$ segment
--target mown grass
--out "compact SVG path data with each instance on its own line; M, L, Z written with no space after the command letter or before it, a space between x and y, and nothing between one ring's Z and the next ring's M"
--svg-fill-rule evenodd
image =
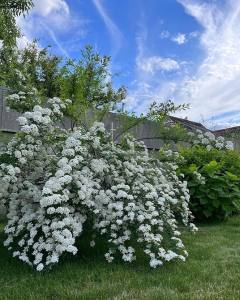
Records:
M17 300L26 299L49 299L53 300L62 299L113 299L117 300L130 299L157 299L192 299L240 299L240 217L234 217L223 223L219 224L200 226L199 232L195 235L185 232L184 239L190 255L186 262L170 263L156 270L149 269L146 259L142 258L133 264L128 265L119 261L109 264L104 260L102 247L97 248L90 251L80 251L78 255L74 257L68 256L57 266L52 270L41 274L34 271L11 256L9 252L2 246L3 234L3 221L0 227L0 300L11 299ZM82 245L82 249L86 249L86 245Z

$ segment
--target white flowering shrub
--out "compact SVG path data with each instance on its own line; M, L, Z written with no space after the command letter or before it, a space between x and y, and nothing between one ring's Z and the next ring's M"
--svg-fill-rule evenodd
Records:
M61 116L63 111L66 107L57 97L48 101L47 109L36 105L32 112L26 112L19 120L21 130L8 146L8 154L15 157L15 164L2 164L0 170L0 193L1 199L7 209L8 222L5 228L7 238L4 244L13 254L39 271L58 262L61 255L65 252L76 254L78 250L76 240L87 227L86 223L96 235L102 235L110 246L105 256L110 263L118 253L124 261L130 262L136 259L135 247L138 242L141 246L143 251L150 258L150 267L157 267L165 261L176 259L185 260L187 253L182 241L179 226L180 222L194 231L196 227L191 223L192 216L188 206L189 202L189 194L186 182L180 180L176 174L177 164L170 162L162 162L157 159L150 157L143 143L136 142L130 137L125 137L119 146L111 141L111 136L106 132L103 123L95 123L88 131L82 128L77 128L72 131L61 130L54 125ZM92 239L91 246L95 245L96 240Z
M33 89L29 90L21 91L20 92L11 94L6 98L7 102L7 110L11 109L10 108L18 111L21 112L28 110L34 107L35 105L40 104L40 98L38 98L38 97L35 90ZM34 101L32 100L33 98L34 100Z
M11 68L11 73L14 78L15 88L15 90L11 90L10 89L9 94L6 98L7 110L12 109L22 113L23 112L27 111L32 110L35 105L40 105L41 103L41 99L37 90L30 82L29 73L28 75L26 71L25 74L17 68L13 68L12 70ZM15 91L17 90L18 92Z
M194 133L190 132L189 134L193 139L193 143L194 145L198 145L205 146L208 151L213 150L211 149L228 150L233 150L234 148L233 142L232 141L228 141L223 137L222 136L216 137L213 133L208 131L206 132L204 132L200 130L196 130L196 133Z

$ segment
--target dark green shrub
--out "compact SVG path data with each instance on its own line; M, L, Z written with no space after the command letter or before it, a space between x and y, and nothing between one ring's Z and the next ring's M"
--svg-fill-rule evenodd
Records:
M180 150L180 152L184 158L184 162L182 162L179 169L179 173L183 173L188 183L188 187L190 191L191 198L190 206L193 213L198 220L211 219L223 219L232 214L240 211L240 155L234 151L224 151L215 149L208 151L205 147L195 146L195 147Z
M16 158L15 158L10 155L6 153L2 153L1 155L0 153L0 164L4 163L6 164L10 164L14 165L16 162Z

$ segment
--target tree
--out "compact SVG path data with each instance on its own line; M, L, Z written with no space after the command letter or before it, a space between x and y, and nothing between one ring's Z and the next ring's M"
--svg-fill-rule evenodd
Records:
M18 37L20 37L20 30L16 24L16 17L26 13L33 5L33 0L1 0L0 5L0 29L1 27L0 34L0 85L11 87L9 84L9 79L14 77L15 68L17 64L18 57L16 54L16 42Z
M109 70L110 56L102 56L97 52L93 52L93 47L88 45L81 52L81 56L78 61L70 60L62 67L60 79L61 98L69 98L72 100L72 104L68 111L68 115L73 121L73 125L82 123L82 120L86 117L86 113L91 109L95 111L96 114L100 113L101 114L112 109L121 101L125 98L126 92L125 87L122 86L116 90L114 89L111 74Z
M109 68L110 57L102 56L98 53L93 51L92 46L86 46L81 52L81 57L79 61L69 60L65 61L60 57L55 55L50 52L50 47L40 49L35 41L24 49L20 49L14 48L7 66L0 57L0 84L9 87L14 93L14 99L13 97L9 107L21 112L32 109L35 104L46 102L47 98L59 96L63 99L71 99L72 103L67 112L73 123L72 126L83 124L83 120L89 110L92 110L97 118L110 110L125 97L125 88L121 87L116 90L114 89ZM24 92L24 99L17 101L15 93Z
M2 40L4 45L8 47L12 46L16 44L16 38L20 36L20 31L16 24L16 17L26 13L33 5L33 1L31 0L1 0L0 7L0 29L1 27L0 36L0 40Z
M15 17L26 12L31 8L33 4L31 0L18 1L14 0L8 1L4 0L1 4L0 9L0 18L3 17L4 29L2 35L5 40L3 47L0 51L0 84L8 87L15 92L23 92L24 94L16 101L16 94L12 99L11 107L21 112L32 109L35 104L45 102L47 98L57 96L63 99L71 99L72 105L68 108L67 115L72 120L72 126L81 125L88 127L92 124L94 120L102 120L107 112L116 110L117 104L125 98L126 94L126 89L122 85L119 89L114 89L112 79L112 75L109 69L110 60L110 56L103 56L93 50L92 46L86 46L81 52L80 60L75 60L70 59L65 64L63 59L50 53L49 48L39 49L36 41L29 45L23 50L16 49L16 38L20 33L15 22ZM158 121L160 124L165 116L170 113L180 109L185 109L185 106L175 106L171 100L158 105L154 102L147 113L138 117L127 112L121 112L121 117L127 117L123 127L118 129L117 138L133 128L148 119ZM89 112L91 112L91 118L89 118Z
M39 48L36 41L34 42L24 49L20 52L21 59L21 63L24 67L25 74L29 74L31 84L36 88L40 96L46 98L50 98L55 96L59 96L60 90L59 83L60 69L60 65L62 58L58 56L51 53L50 50L50 46L43 48Z
M38 46L36 40L33 43L29 44L26 48L22 49L13 48L12 54L6 67L3 60L0 59L0 85L8 87L14 95L8 97L9 106L14 109L20 112L23 112L30 109L35 105L39 103L45 103L48 97L59 96L60 91L59 84L60 67L61 57L51 54L48 47L40 49ZM19 101L15 101L18 93L22 94Z
M14 16L18 16L32 8L33 4L33 1L31 0L1 0L0 7L1 10L6 10L11 12Z

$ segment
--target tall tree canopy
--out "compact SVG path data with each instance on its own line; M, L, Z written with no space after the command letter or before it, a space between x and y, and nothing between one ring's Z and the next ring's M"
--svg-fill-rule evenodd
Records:
M61 98L69 98L73 101L68 111L69 115L74 122L78 124L80 119L83 119L85 114L89 108L103 112L114 108L116 104L124 99L126 95L126 90L122 85L119 89L114 89L112 81L112 75L109 70L110 56L101 56L98 52L94 52L93 47L88 45L85 48L81 50L79 61L70 60L61 68L60 85Z
M0 7L1 10L10 10L13 15L18 16L23 13L29 10L33 5L33 1L31 0L1 0Z
M16 24L16 17L26 13L33 5L33 1L31 0L1 0L0 3L0 38L6 46L9 46L16 43L16 37L20 36L20 32Z

